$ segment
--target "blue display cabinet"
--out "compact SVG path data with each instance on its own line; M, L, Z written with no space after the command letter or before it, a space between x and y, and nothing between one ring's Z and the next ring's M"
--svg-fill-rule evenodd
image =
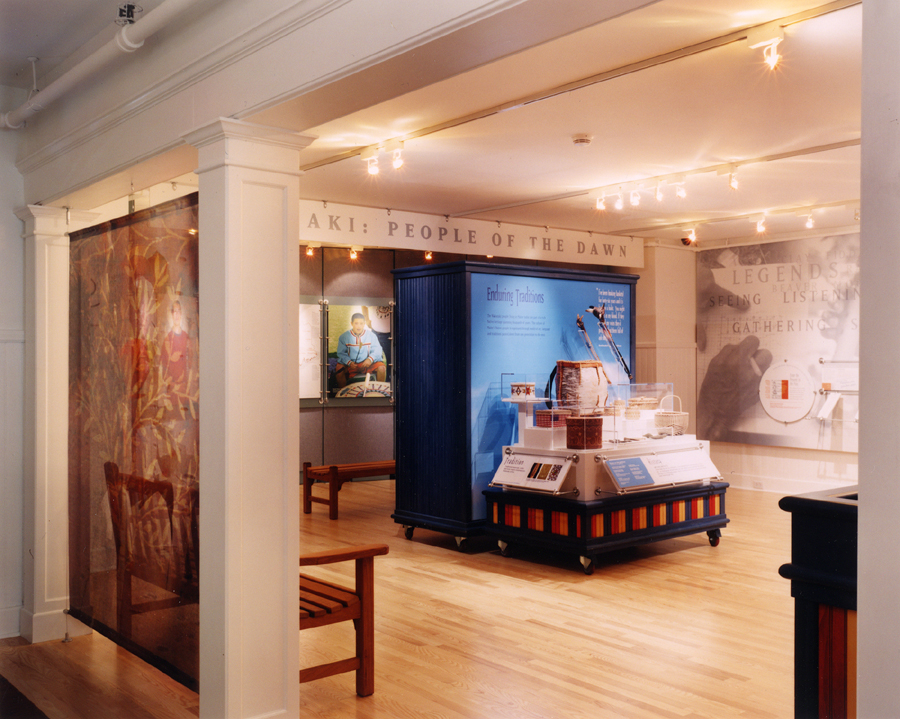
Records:
M635 344L635 276L529 266L514 266L464 261L394 270L395 428L396 492L395 521L404 525L408 539L417 527L453 534L461 547L465 538L483 530L487 514L484 492L500 463L503 446L514 443L517 429L517 411L507 400L512 381L531 381L542 396L557 360L590 360L593 353L599 356L612 384L629 384ZM601 314L613 344L606 341L597 317ZM586 332L579 331L579 319Z

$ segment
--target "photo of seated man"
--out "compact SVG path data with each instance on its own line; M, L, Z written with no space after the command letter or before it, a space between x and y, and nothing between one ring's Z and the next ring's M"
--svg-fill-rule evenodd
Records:
M383 360L383 350L375 332L367 327L364 315L357 312L351 316L351 328L341 334L338 340L337 359L334 375L337 388L344 388L357 377L364 378L366 374L374 375L378 381L383 382L386 377L386 366Z

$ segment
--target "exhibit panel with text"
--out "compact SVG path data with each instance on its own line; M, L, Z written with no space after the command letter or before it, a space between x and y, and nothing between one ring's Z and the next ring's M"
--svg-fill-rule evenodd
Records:
M856 452L858 448L859 390L859 319L860 313L859 234L847 234L707 250L698 254L698 436L703 439L765 445Z
M516 409L501 399L509 396L511 383L515 381L535 382L538 397L545 396L551 375L558 361L592 360L592 349L602 362L614 395L616 386L630 383L625 367L632 367L634 279L623 277L623 281L565 279L507 274L473 273L471 277L471 349L472 353L471 404L473 491L479 493L489 484L502 458L502 447L513 442L516 419ZM612 342L608 341L600 321L601 315ZM578 321L584 324L585 333L579 331Z

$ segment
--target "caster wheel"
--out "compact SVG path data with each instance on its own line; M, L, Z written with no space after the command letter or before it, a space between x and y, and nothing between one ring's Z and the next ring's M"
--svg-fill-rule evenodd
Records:
M715 547L719 545L721 537L719 530L716 530L707 532L710 546Z
M594 564L591 558L582 556L580 560L585 574L591 576L594 572Z
M501 540L498 540L499 549L501 556L507 557L510 553L509 544Z
M405 538L410 541L413 537L414 529L415 528L411 526L408 526L404 527L404 532Z

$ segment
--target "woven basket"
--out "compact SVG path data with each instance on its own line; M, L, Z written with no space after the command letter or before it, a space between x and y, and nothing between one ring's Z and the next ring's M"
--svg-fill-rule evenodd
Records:
M599 449L602 445L602 429L603 417L598 415L572 415L566 419L566 447L570 449Z
M534 412L534 425L537 427L547 428L556 427L564 427L566 424L566 418L571 415L571 411L558 409L536 409Z
M660 429L668 429L674 434L679 435L684 434L687 428L689 420L689 413L681 410L681 402L680 398L674 395L668 395L660 400L660 406L667 398L672 397L673 410L660 410L655 413L655 426ZM676 398L678 401L678 412L674 408Z
M658 399L654 397L637 396L629 399L628 402L628 407L646 410L656 409L659 403Z

